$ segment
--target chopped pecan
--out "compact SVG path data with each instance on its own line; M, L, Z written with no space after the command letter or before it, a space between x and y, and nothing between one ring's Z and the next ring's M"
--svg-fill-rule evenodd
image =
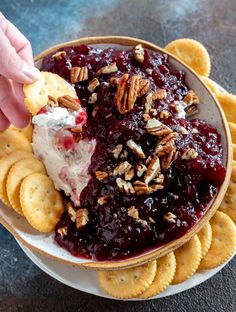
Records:
M139 219L139 213L135 206L132 206L128 208L128 216L129 216L135 219Z
M68 202L66 206L67 210L67 211L72 222L75 222L76 218L76 211L73 206L72 203L69 202L69 204Z
M96 177L98 180L102 180L108 178L109 176L110 175L106 172L102 171L96 171L96 174L95 172Z
M150 155L145 161L145 164L147 165L152 161L150 160L152 159Z
M154 182L158 184L163 184L164 180L164 175L162 174L160 174L152 180Z
M97 102L97 93L92 93L90 97L89 96L88 104L93 104Z
M189 105L193 104L198 105L199 103L199 99L195 92L193 90L189 90L187 94L184 98L183 101Z
M194 128L192 130L192 134L196 134L199 133L198 129Z
M152 100L152 93L150 93L146 96L145 105L145 114L149 114L150 109L151 109L153 101Z
M86 66L82 66L84 67L72 67L70 73L70 79L71 83L75 83L88 80L88 67Z
M163 217L164 219L164 220L170 223L176 223L176 217L177 219L176 215L171 212L166 213Z
M169 117L169 112L164 110L160 112L160 117L161 119L165 119Z
M160 145L173 144L176 139L177 139L178 135L178 133L176 132L171 132L171 133L162 138L162 139L159 143L158 141L158 146Z
M149 184L151 180L155 178L158 174L160 170L160 161L158 156L154 156L151 161L147 169L144 179L145 184Z
M87 88L91 93L95 91L95 90L100 84L99 80L96 78L92 79L89 83L89 84Z
M149 216L149 221L152 223L156 223L154 219L150 217Z
M119 85L120 79L117 77L112 77L110 78L110 82L113 86L117 87Z
M131 169L125 172L125 180L128 181L132 180L132 179L134 176L134 169Z
M186 116L189 117L194 115L198 113L199 111L198 107L196 106L198 105L193 104L188 106L185 108L185 110Z
M156 192L156 191L164 188L164 186L159 184L153 184L149 186L148 190L148 194L150 194Z
M140 196L138 195L148 194L149 190L148 186L143 182L138 180L134 182L134 189L137 195Z
M189 148L182 154L181 159L186 160L192 159L196 159L198 155L197 151L194 150L196 149L190 148Z
M165 89L161 89L157 90L152 93L152 100L162 100L167 98L167 93Z
M129 171L132 167L132 166L128 161L124 161L114 168L113 173L114 176L121 175Z
M58 60L62 60L62 59L66 58L67 54L65 51L60 51L56 52L56 53L52 55L52 58L56 59L58 62Z
M71 128L71 132L77 133L81 133L82 131L82 127L83 126L79 125L75 127L73 127Z
M117 68L116 62L115 62L111 64L103 67L98 70L96 74L98 75L109 74L114 73L118 71L118 66Z
M153 71L153 69L149 68L147 68L146 71L148 75L152 75Z
M97 105L95 105L92 112L92 117L95 117L99 109L99 106Z
M189 134L188 130L182 126L179 126L178 132L183 135L185 135Z
M161 162L161 166L163 170L167 170L170 166L176 159L178 154L177 155L176 149L173 145L169 145L171 146L171 150L166 156L162 158Z
M137 61L141 63L145 62L144 61L144 50L141 44L139 44L133 48L132 52L135 59Z
M158 116L157 115L158 113L156 109L152 108L149 110L150 117Z
M169 127L165 125L161 122L159 121L155 118L151 118L147 121L146 128L147 130L150 134L160 136L166 135L172 132L172 131Z
M104 195L104 196L99 197L97 201L98 204L100 205L104 205L104 204L108 203L109 196L108 195Z
M49 107L57 107L58 106L58 102L56 98L50 95L48 95L48 99L47 104Z
M140 177L144 174L145 171L147 171L147 167L143 164L138 164L135 169L136 169L137 173L137 176Z
M75 99L68 95L63 95L65 96L60 97L57 99L59 106L65 107L74 111L79 110L81 106L80 105Z
M150 81L147 79L140 79L139 85L139 89L138 96L140 97L145 95L148 91L150 87Z
M158 145L156 149L156 155L159 157L168 156L166 155L170 154L173 149L174 148L172 143L168 143L164 145L158 144Z
M88 210L86 209L80 208L82 209L77 210L76 213L76 228L79 229L83 227L87 224L89 220L88 215Z
M119 187L120 191L126 193L126 195L130 195L135 193L135 191L132 184L129 182L127 182L120 178L117 178L116 181L117 186Z
M62 227L57 230L57 231L63 239L68 233L68 229L66 225L65 227Z
M119 156L122 151L123 147L123 145L122 144L118 144L112 151L112 153L115 159L118 159Z
M134 154L135 154L140 158L144 159L146 158L141 146L138 145L131 139L127 141L127 146L131 149Z

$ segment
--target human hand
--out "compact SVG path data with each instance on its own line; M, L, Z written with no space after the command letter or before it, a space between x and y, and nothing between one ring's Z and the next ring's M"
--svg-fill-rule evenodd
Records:
M5 130L11 123L17 127L22 128L29 124L30 116L23 102L24 97L22 84L27 83L31 83L39 78L39 71L34 66L31 46L29 42L19 30L10 22L5 18L0 11L0 131Z

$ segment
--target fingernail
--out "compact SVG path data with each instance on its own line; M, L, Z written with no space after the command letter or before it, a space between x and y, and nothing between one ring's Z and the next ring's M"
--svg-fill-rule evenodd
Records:
M27 64L28 63L24 63L22 68L23 72L27 77L33 81L35 81L35 80L39 79L40 71L36 68Z

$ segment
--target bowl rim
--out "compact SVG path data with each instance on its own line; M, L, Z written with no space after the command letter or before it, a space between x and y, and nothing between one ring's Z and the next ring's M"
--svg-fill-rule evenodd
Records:
M50 254L46 251L32 245L23 238L20 235L4 218L0 216L0 223L18 240L22 242L24 246L38 253L65 264L93 270L102 270L123 269L139 265L163 256L184 244L200 231L203 226L207 223L216 211L222 201L230 180L232 164L232 154L231 137L227 121L222 109L217 99L210 89L190 67L173 55L153 43L141 39L124 36L98 36L94 37L84 37L76 40L64 42L50 47L41 52L34 58L34 62L37 62L47 55L63 47L84 44L90 45L95 44L117 44L123 46L134 46L138 44L142 44L146 48L166 54L179 63L188 71L192 73L208 92L212 98L220 114L224 131L226 135L225 140L226 138L226 174L225 179L205 214L189 231L179 238L172 241L158 248L136 256L127 259L114 261L98 261L79 263L63 259L57 256Z

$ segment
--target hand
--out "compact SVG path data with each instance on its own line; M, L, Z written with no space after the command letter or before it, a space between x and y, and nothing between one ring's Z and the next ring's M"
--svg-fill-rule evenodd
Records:
M27 83L31 83L38 79L39 75L39 71L34 66L31 46L29 42L19 30L10 22L5 18L0 11L0 131L5 130L11 124L15 125L16 127L23 128L29 123L30 115L24 105L23 99L24 99L22 84Z

